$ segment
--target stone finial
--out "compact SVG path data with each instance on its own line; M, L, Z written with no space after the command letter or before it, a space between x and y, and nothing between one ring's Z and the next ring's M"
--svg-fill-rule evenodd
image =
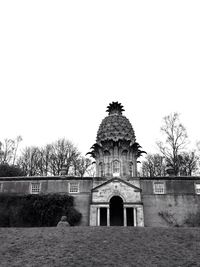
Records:
M122 113L124 110L122 104L117 102L113 102L111 103L107 106L107 110L106 110L109 114L110 115L122 115Z
M175 173L174 168L170 167L172 166L167 166L166 169L167 175L170 176L175 176Z
M61 170L60 175L63 175L61 176L67 175L67 166L64 164Z

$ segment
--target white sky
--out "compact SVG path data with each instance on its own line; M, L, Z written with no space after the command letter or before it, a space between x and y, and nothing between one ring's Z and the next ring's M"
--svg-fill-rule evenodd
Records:
M51 1L33 0L17 1L1 0L0 5L0 139L13 138L20 134L23 138L23 145L44 145L61 137L65 137L75 143L84 154L88 151L95 141L98 128L101 121L106 115L106 106L113 101L120 101L124 106L125 110L124 114L131 122L136 134L137 140L147 152L155 152L156 147L155 141L161 138L160 128L163 116L176 111L181 113L181 120L187 129L189 137L193 144L200 139L200 44L200 1L175 1L132 1L86 0L76 1Z

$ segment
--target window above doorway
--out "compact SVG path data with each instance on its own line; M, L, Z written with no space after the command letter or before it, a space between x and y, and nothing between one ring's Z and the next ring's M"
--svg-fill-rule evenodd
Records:
M120 175L120 162L118 160L114 160L113 163L113 176L115 177L119 177Z

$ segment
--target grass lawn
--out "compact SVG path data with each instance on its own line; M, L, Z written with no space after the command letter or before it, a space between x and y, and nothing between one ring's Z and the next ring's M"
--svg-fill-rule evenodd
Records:
M200 228L154 228L112 227L71 227L66 229L48 228L0 228L0 267L18 266L22 267L29 266L123 266L156 266L160 267L177 266L200 266Z

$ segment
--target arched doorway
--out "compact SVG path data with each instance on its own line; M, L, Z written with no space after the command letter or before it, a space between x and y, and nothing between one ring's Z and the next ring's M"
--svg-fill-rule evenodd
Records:
M123 201L121 197L117 196L113 196L110 200L110 225L113 226L123 226Z

